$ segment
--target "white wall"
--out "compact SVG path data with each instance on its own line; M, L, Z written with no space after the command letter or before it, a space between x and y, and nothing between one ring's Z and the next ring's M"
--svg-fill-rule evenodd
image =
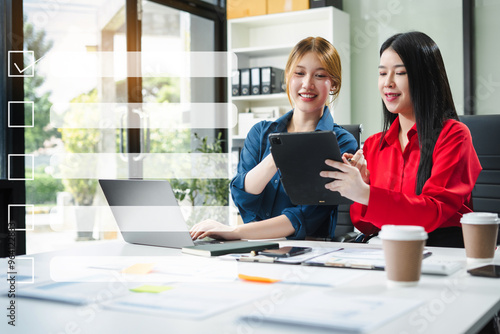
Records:
M475 98L472 102L476 104L476 114L500 114L500 68L499 64L500 46L500 1L496 0L476 0L475 13L475 45L476 49L475 56Z
M351 117L352 123L362 123L364 128L362 136L362 141L372 134L381 131L383 119L382 114L382 102L377 88L379 55L379 48L386 39L396 33L414 30L421 31L429 35L438 45L443 56L455 103L459 114L463 114L463 53L462 30L462 0L364 0L344 0L343 5L343 10L350 14L351 42ZM499 56L497 52L493 56Z

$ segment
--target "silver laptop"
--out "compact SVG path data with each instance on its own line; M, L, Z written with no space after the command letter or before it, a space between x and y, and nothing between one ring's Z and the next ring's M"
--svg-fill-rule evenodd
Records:
M129 243L176 248L208 243L206 241L194 242L191 237L186 223L169 182L165 180L110 180L100 179L99 183L110 207L124 240ZM211 241L211 243L221 243L221 241Z

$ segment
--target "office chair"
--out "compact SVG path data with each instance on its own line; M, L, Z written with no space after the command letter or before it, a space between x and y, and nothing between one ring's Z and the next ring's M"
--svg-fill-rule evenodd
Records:
M500 114L495 115L465 115L459 116L460 120L468 127L471 133L473 144L483 169L478 178L472 193L473 209L477 212L491 212L500 214L500 118ZM497 244L500 244L500 231L497 240Z
M337 225L336 225L334 241L341 242L349 242L354 240L358 236L358 232L354 232L354 227L351 221L349 212L350 206L349 204L342 204L338 206L338 210ZM359 150L360 144L360 135L363 130L362 124L353 124L349 125L342 125L342 127L351 133L357 141Z

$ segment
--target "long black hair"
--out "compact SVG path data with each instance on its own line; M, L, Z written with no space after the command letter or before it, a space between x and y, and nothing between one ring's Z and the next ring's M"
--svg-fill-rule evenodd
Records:
M415 115L420 151L420 159L416 182L416 195L421 194L423 186L430 176L433 164L432 159L434 148L438 137L443 127L444 121L448 119L459 119L455 108L443 60L439 49L435 42L427 35L421 32L409 32L394 35L385 41L380 48L380 57L387 48L393 49L400 57L405 67L409 83L409 89ZM383 129L384 135L398 114L390 113L383 102L384 123Z

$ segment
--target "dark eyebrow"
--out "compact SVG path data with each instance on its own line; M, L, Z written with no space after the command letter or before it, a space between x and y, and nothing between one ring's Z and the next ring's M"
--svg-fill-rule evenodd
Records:
M402 64L397 64L399 65L392 66L395 68L404 67L406 66ZM380 69L384 69L387 67L385 66L381 65L377 67Z

